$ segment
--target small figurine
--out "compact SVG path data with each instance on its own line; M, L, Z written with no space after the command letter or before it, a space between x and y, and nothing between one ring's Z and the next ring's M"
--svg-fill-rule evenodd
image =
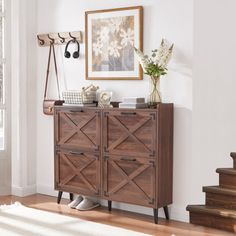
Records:
M102 108L111 108L114 107L110 104L112 96L112 92L108 91L101 91L98 98L98 106Z

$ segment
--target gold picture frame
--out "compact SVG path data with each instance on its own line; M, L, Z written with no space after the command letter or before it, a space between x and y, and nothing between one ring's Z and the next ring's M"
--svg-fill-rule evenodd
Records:
M88 11L85 12L85 45L86 53L85 57L86 65L86 80L142 80L143 72L141 67L133 50L133 46L142 50L143 44L143 6L132 6L134 7L119 8L102 10Z

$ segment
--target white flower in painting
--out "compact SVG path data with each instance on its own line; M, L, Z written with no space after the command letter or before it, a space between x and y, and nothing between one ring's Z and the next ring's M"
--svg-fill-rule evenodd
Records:
M109 48L108 46L108 51L110 56L114 56L116 58L120 57L120 52L118 51L122 49L123 48L118 45L118 41L114 40L116 41L113 41L111 42Z
M101 41L106 42L109 40L109 28L107 27L102 27L100 31L98 32L98 36Z
M134 31L130 28L129 27L127 31L126 32L123 28L121 31L120 36L122 38L121 43L122 46L125 47L129 44L132 46L134 45Z
M109 24L110 29L112 33L118 32L120 29L120 27L122 23L122 18L120 17L114 17L110 19Z
M102 44L101 40L97 40L97 42L95 43L93 43L93 50L95 54L95 56L100 56L98 55L102 54L103 42Z

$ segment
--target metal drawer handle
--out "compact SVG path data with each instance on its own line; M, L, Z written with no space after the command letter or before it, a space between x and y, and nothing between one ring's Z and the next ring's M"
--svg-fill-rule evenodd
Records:
M121 112L121 115L136 115L136 112Z
M70 110L71 113L80 112L84 112L84 110Z
M136 160L136 158L122 157L121 160L124 161L128 161L135 162Z
M81 152L78 152L70 151L69 154L74 155L83 155L85 153Z

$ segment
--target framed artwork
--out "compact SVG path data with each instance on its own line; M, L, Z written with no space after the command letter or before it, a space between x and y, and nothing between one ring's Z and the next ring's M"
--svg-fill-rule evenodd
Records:
M142 6L136 6L134 7L90 11L85 12L85 28L86 58L86 79L91 80L138 80L142 79L142 69L138 61L133 48L134 46L142 51L143 15L143 10Z

